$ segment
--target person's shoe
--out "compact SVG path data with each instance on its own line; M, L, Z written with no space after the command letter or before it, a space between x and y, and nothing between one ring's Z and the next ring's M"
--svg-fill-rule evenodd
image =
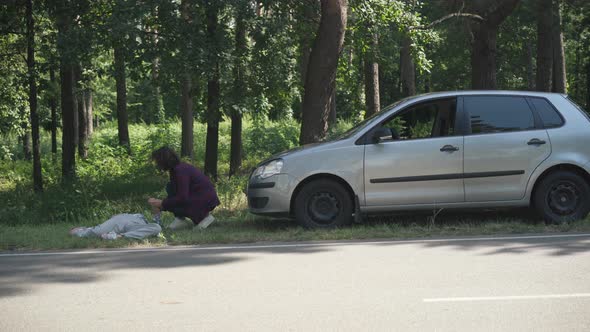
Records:
M116 240L119 236L118 234L113 231L112 231L108 233L106 233L101 235L101 238L105 240Z
M173 230L177 230L189 228L191 226L192 222L188 221L185 219L176 217L172 223L168 226L168 229Z
M206 228L212 223L216 220L215 219L211 214L209 214L194 227L194 229L199 229L201 230Z

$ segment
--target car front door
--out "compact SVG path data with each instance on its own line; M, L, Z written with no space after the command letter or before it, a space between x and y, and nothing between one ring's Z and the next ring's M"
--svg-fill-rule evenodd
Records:
M410 107L383 121L372 130L369 135L379 132L383 135L381 139L371 141L373 135L365 143L364 172L366 206L384 206L464 202L463 174L463 136L457 135L456 120L456 97L424 102ZM387 137L388 129L392 136Z
M465 198L467 202L501 201L518 200L524 197L528 180L531 174L539 164L549 156L551 151L550 141L546 130L539 124L539 120L523 96L497 96L483 95L481 96L467 96L459 98L459 103L463 103L468 127L464 143Z

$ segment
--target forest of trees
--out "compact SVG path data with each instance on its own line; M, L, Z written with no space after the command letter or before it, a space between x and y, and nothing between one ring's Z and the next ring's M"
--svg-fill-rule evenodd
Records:
M61 174L63 182L76 177L76 161L86 158L94 130L105 123L117 122L118 144L133 154L129 131L129 123L157 124L176 119L182 122L181 155L192 160L195 144L205 145L204 171L213 178L218 177L219 129L222 121L231 122L230 175L240 169L243 155L242 123L245 118L263 117L271 121L292 118L300 123L299 144L318 142L338 120L358 121L400 98L426 92L465 89L537 90L567 93L579 104L590 110L590 0L576 0L259 0L0 0L0 137L18 136L25 159L32 160L34 190L43 191L40 143L40 131L51 132L51 153L61 157ZM206 136L196 138L193 129L194 121L206 123Z

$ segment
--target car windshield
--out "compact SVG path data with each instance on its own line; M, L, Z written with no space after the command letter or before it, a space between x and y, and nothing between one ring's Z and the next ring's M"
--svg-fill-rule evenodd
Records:
M412 98L413 97L407 97L409 98L404 98L398 101L383 108L378 112L363 120L349 129L343 133L334 137L324 140L327 141L332 141L350 138L360 131L366 124L370 122L375 118L381 115L384 111L388 111L397 106L403 102Z

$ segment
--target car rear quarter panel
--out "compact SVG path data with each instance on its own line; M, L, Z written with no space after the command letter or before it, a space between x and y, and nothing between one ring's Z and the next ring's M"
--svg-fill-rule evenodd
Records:
M590 173L590 121L583 115L561 95L552 95L547 99L558 109L565 119L565 125L559 128L547 129L551 144L551 154L533 173L527 186L527 199L529 199L533 189L534 185L542 174L548 169L557 165L568 164L582 168Z

